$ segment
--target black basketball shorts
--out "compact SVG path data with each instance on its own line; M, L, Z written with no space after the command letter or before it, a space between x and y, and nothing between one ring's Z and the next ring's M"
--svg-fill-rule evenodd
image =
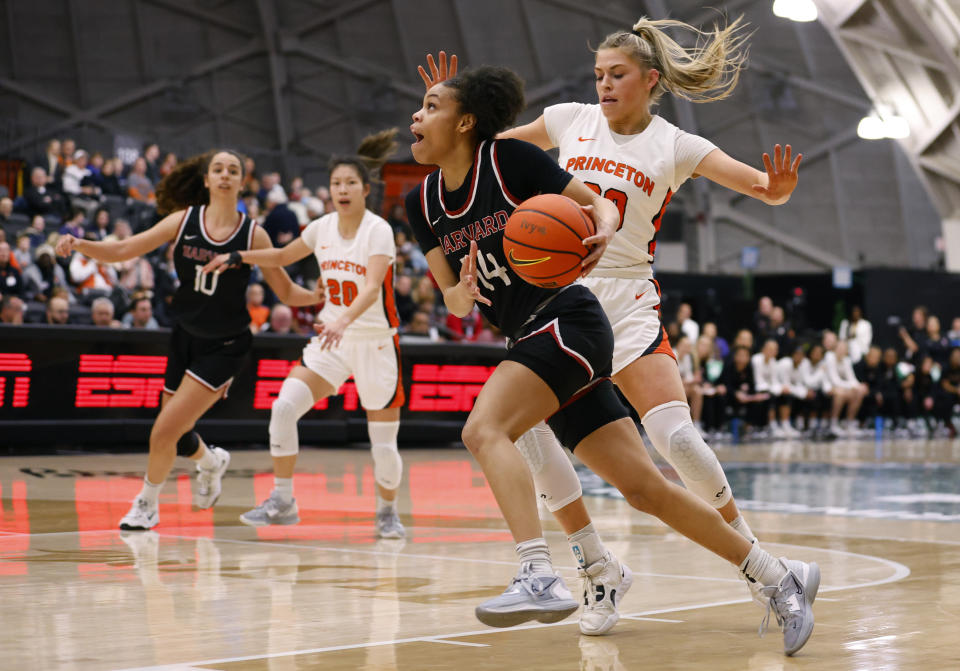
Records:
M224 338L204 338L190 334L178 324L172 328L164 386L164 392L173 393L177 390L185 373L189 376L212 391L223 391L225 397L230 383L246 362L252 347L252 333L247 329L237 335Z

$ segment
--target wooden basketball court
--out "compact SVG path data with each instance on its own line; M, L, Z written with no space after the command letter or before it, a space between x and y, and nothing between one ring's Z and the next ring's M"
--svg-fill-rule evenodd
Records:
M763 615L732 567L652 519L630 509L599 482L584 481L588 506L607 545L631 566L637 578L621 609L624 617L609 636L581 637L575 615L562 623L497 630L482 626L472 614L477 602L501 592L516 568L511 541L480 471L464 450L403 450L406 467L400 509L409 534L405 541L377 541L373 536L373 476L367 450L304 450L295 487L303 523L290 527L249 528L236 517L268 494L273 482L266 451L236 451L215 510L191 509L191 473L181 465L165 486L156 532L121 534L114 528L140 487L144 455L17 456L0 458L0 669L200 669L230 671L312 669L590 669L750 669L960 669L960 442L769 444L719 450L731 482L761 540L771 552L819 562L823 573L813 637L795 658L785 658L775 622L763 639L756 632ZM553 521L545 522L555 562L574 593L580 587L565 538Z

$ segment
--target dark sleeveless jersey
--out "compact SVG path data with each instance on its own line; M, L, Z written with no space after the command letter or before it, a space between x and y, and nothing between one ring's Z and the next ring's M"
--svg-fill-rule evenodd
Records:
M238 212L238 223L232 234L224 240L215 240L204 227L205 206L189 208L184 216L175 242L174 263L180 285L174 296L172 304L173 313L181 327L192 335L207 338L227 337L238 334L249 328L250 318L246 305L246 292L251 270L246 263L239 268L230 268L218 274L201 272L204 265L217 254L251 249L255 224L246 215Z
M424 254L435 247L441 248L451 269L458 279L463 260L469 255L470 241L475 239L478 245L477 282L481 294L492 301L491 307L478 302L478 307L487 319L508 337L513 337L537 307L560 290L541 288L525 282L510 268L503 250L504 228L511 213L524 200L541 193L561 193L573 176L561 169L551 157L534 145L517 140L483 141L477 148L472 168L461 187L451 193L444 188L442 170L435 171L405 197L408 219Z

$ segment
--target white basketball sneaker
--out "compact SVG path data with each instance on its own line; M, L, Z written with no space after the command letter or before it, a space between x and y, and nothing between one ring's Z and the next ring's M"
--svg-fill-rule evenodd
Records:
M534 619L544 623L559 622L577 610L578 604L566 587L562 578L558 575L547 573L534 573L529 564L525 563L502 594L486 601L476 607L475 612L477 618L486 625L496 627L510 627Z
M809 638L814 627L814 619L812 607L818 591L820 582L820 570L816 563L809 563L781 558L780 560L787 572L778 585L767 586L762 589L770 596L768 609L760 628L761 636L767 627L771 610L773 611L784 637L784 651L787 656L791 656L803 647Z
M580 618L580 629L583 634L594 636L605 634L616 624L620 617L617 608L620 601L632 585L633 577L632 572L627 565L621 562L608 551L602 558L589 566L578 570L583 582L583 608Z
M225 449L218 447L208 447L217 461L217 465L212 469L204 469L197 465L197 490L194 496L194 503L197 508L204 509L211 508L217 501L221 493L221 482L230 462L230 455Z
M119 526L121 530L130 531L145 531L150 529L157 525L159 521L158 507L154 504L152 504L145 498L137 496L128 512L121 520Z

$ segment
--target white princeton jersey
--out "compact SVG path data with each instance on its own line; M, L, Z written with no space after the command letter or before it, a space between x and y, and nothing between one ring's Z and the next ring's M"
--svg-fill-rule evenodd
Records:
M381 335L396 332L398 320L393 287L394 263L396 251L392 228L385 220L366 210L355 235L352 239L343 239L338 230L338 214L334 212L311 222L301 233L304 244L313 249L321 271L321 278L326 290L326 301L317 318L324 323L333 322L345 312L365 285L368 260L372 255L384 255L390 257L390 264L376 301L347 327L345 334Z
M657 237L666 207L674 193L692 175L700 161L717 147L706 139L687 133L655 114L644 131L634 135L620 135L612 132L598 104L563 103L546 108L543 114L547 132L551 140L559 149L559 165L615 204L621 212L621 227L608 246L592 276L599 277L651 277Z

